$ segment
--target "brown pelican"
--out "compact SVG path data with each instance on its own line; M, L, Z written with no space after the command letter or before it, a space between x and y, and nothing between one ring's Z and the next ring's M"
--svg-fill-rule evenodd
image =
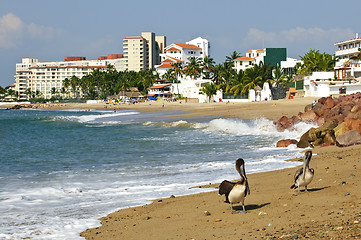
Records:
M230 203L230 205L232 213L236 213L234 212L232 204L240 203L241 201L243 209L243 212L245 212L244 200L248 193L249 194L251 193L250 192L244 166L244 159L240 158L236 160L236 169L239 173L241 177L241 179L240 180L236 182L232 182L225 180L219 185L219 194L221 195L225 194L226 198L225 202Z
M298 188L298 191L300 191L300 187L305 187L305 191L307 191L307 185L313 180L314 174L314 170L313 168L309 168L309 163L311 159L312 155L312 151L307 151L305 154L304 164L303 168L298 169L295 174L294 179L294 183L291 187L291 189Z

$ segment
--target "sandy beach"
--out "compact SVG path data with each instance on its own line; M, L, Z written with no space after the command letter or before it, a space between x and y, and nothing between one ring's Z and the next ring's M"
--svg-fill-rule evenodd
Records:
M289 116L296 115L300 112L303 112L305 105L312 103L315 99L309 97L307 98L297 98L290 100L282 99L282 100L245 103L229 103L225 102L211 103L192 103L183 101L171 102L145 102L133 104L117 104L93 103L89 104L85 103L65 103L43 104L32 104L33 108L54 110L57 109L92 109L123 110L128 109L140 111L152 111L156 112L163 111L177 111L180 113L176 116L192 117L205 116L216 116L229 118L250 119L254 119L263 117L272 120L278 120L282 115ZM14 106L4 104L0 106L0 107L5 108Z
M217 188L219 183L211 183L206 186L199 186L194 182L195 187L207 187L210 191L205 193L183 196L171 196L161 199L155 199L153 203L143 206L124 209L101 218L101 226L84 231L80 234L87 239L239 239L354 239L361 238L361 193L360 184L361 176L359 172L360 165L361 145L340 148L333 147L313 148L313 155L310 165L315 171L315 176L307 192L290 189L296 168L252 174L248 175L251 194L246 198L245 202L247 213L242 213L240 205L236 205L237 214L231 214L229 203L224 203L224 196L219 196ZM178 102L170 103L152 102L124 105L86 104L54 104L45 106L46 109L65 109L69 108L92 109L131 109L139 111L177 111L180 117L216 116L229 118L252 119L263 117L273 120L279 119L282 115L289 116L296 115L304 110L305 105L312 103L313 98L297 98L292 100L284 100L250 103L216 103L202 104ZM232 180L228 176L224 176L224 179ZM244 158L247 162L247 156L239 156ZM292 159L296 161L302 159Z

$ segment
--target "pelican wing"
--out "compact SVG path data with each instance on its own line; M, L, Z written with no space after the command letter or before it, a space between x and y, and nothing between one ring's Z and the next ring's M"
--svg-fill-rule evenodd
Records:
M294 176L294 184L290 187L291 189L296 188L296 182L298 178L302 176L303 172L303 168L301 168L297 170Z
M226 202L229 202L228 197L229 194L236 183L231 182L226 180L224 180L224 182L223 180L219 186L219 194L221 195L225 194L226 198Z

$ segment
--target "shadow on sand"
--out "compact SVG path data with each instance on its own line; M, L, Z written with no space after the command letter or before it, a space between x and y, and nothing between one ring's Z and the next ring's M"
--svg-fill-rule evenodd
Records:
M271 203L265 203L263 204L253 204L245 205L246 212L247 211L259 209L270 204ZM243 211L242 205L237 205L239 206L233 206L233 209L236 211Z

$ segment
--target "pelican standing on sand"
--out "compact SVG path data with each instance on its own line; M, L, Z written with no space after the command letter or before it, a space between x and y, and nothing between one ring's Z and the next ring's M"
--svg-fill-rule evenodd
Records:
M305 154L304 162L304 166L296 171L294 178L294 183L291 187L291 189L298 188L298 191L300 191L300 187L305 187L305 191L307 191L307 185L313 180L314 174L314 170L313 168L309 168L309 164L312 156L312 151L307 151Z
M241 201L243 209L243 212L245 212L244 200L248 193L249 194L251 193L250 192L244 166L244 159L240 158L236 160L236 169L242 178L240 180L236 182L232 182L225 180L219 185L219 194L221 195L225 194L226 198L225 202L230 203L231 211L233 215L234 212L232 204L240 203Z

